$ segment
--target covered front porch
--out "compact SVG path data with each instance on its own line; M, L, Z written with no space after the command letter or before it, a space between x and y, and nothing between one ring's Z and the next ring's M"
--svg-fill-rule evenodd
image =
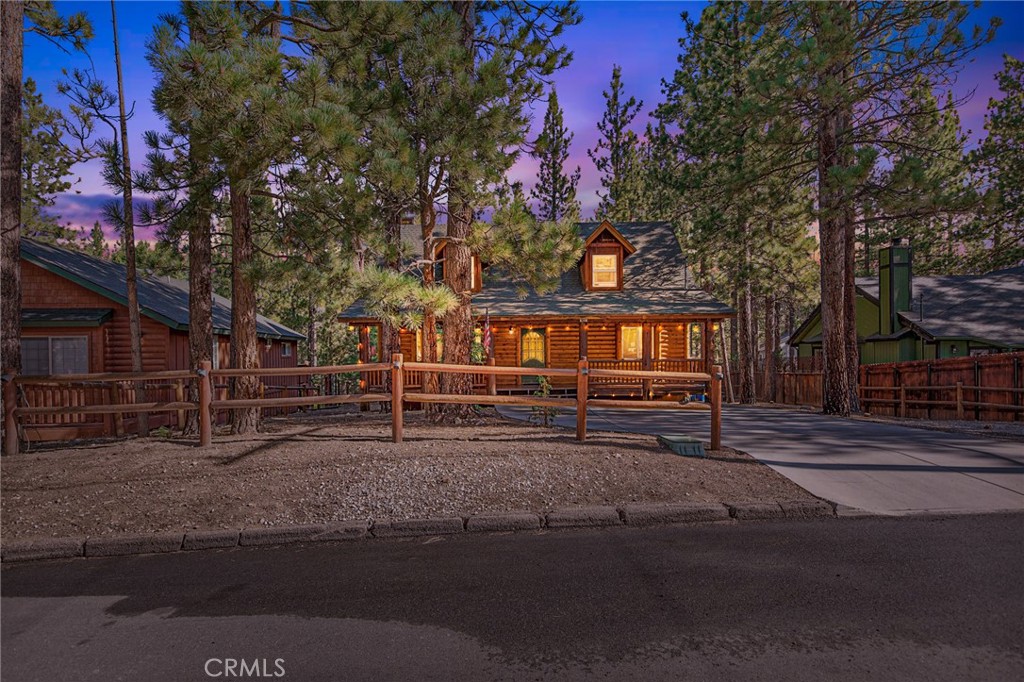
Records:
M572 369L585 357L591 368L629 371L710 372L714 355L714 340L722 318L684 316L672 317L530 318L489 317L477 318L474 340L474 356L479 363L501 366ZM612 377L593 377L590 382L591 394L604 397L648 399L677 399L693 393L703 393L704 386L659 380ZM359 320L359 362L384 362L384 352L379 342L381 325L376 320ZM538 390L539 380L533 377L498 376L492 389L501 394L530 393ZM400 350L407 360L422 360L421 332L403 329L400 333ZM555 376L550 379L552 394L574 394L576 389L573 378ZM383 372L366 374L366 390L384 390ZM405 370L405 385L411 388L422 387L422 371ZM488 390L487 377L473 374L473 387L482 393ZM443 333L442 329L439 336L438 358L443 352Z

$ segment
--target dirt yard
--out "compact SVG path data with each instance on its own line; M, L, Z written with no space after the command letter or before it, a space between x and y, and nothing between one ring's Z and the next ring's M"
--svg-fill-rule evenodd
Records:
M381 416L352 414L328 418L268 422L265 433L245 438L217 435L211 448L202 451L189 441L149 439L57 449L40 449L1 460L0 465L3 539L247 527L368 519L391 520L442 515L467 515L484 511L547 510L563 506L641 502L706 502L810 499L810 494L745 454L730 450L711 452L707 459L679 457L660 447L652 436L593 432L582 445L569 433L486 416L456 427L436 427L415 416L407 419L405 444L390 443L390 422Z

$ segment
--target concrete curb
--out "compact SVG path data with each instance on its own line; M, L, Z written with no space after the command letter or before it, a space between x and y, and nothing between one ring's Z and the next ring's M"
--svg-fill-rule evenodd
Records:
M723 521L730 518L729 509L721 504L681 503L677 504L665 503L667 504L639 504L627 505L621 508L622 518L626 525L635 526L644 526L679 523L689 523Z
M617 508L608 506L597 506L595 507L579 507L558 509L548 513L546 517L546 524L548 528L562 528L595 527L622 525L622 521Z
M149 535L138 534L90 538L85 541L85 557L117 556L139 554L162 553L178 551L183 548L184 533L162 533Z
M450 534L464 532L464 523L462 517L444 517L442 518L413 519L374 524L371 529L372 535L379 538Z
M115 556L289 544L295 543L348 541L372 538L421 537L476 532L499 532L624 526L643 527L658 525L777 519L808 519L852 515L846 508L817 500L799 500L768 503L658 503L560 508L546 513L526 512L488 512L462 517L442 517L373 523L369 521L343 521L321 524L227 530L204 530L146 535L135 534L86 538L81 537L28 539L5 542L0 549L0 559L4 563L66 558Z
M84 555L85 537L69 537L67 538L42 538L31 540L18 540L5 543L0 548L0 562L11 562L80 557Z
M195 550L236 547L239 544L240 530L210 530L208 531L190 531L185 534L183 546L183 550Z
M543 524L543 519L539 514L528 512L522 513L494 514L486 514L474 515L467 520L466 530L472 532L500 532L530 530L540 529Z

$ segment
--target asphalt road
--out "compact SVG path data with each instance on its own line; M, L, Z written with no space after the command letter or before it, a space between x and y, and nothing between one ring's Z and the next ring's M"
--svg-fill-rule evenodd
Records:
M819 497L847 506L885 514L1024 511L1024 445L1019 443L862 420L833 417L797 410L726 405L723 411L723 443L753 456ZM667 410L624 410L595 408L587 411L589 429L655 434L686 433L708 440L711 419L706 412ZM559 415L557 424L575 429L575 410ZM529 410L501 407L501 413L526 420Z
M976 515L953 518L872 518L556 532L292 546L9 565L2 569L2 675L4 682L80 680L144 680L152 682L241 678L225 676L224 659L254 661L267 678L283 670L285 680L928 680L1012 680L1024 670L1024 515Z

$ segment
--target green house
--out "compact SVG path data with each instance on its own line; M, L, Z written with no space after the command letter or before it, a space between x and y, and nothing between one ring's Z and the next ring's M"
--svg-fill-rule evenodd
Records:
M954 357L1024 350L1024 265L981 275L963 275L913 277L913 249L902 239L879 252L879 278L857 278L856 283L856 318L861 364L869 364ZM810 358L821 354L821 318L819 306L791 336L788 343L797 349L799 358Z

